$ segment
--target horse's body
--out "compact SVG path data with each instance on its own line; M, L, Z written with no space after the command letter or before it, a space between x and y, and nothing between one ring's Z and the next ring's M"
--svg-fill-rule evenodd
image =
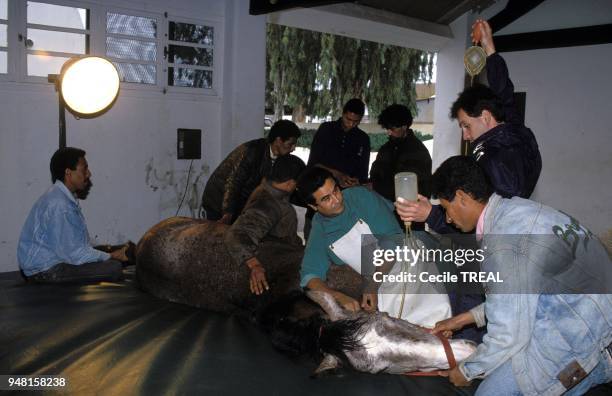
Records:
M264 266L270 289L261 296L253 296L249 288L249 271L245 264L235 262L228 253L224 243L224 234L229 226L215 222L174 216L159 223L146 232L136 247L136 277L141 288L159 298L188 305L221 312L233 312L244 309L251 310L272 300L276 297L299 288L299 269L304 250L275 241L263 241L258 250L257 257Z

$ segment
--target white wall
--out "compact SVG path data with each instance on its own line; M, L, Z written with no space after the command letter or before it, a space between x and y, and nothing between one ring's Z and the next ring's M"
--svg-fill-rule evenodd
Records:
M456 99L459 92L463 91L465 83L465 72L463 62L463 55L468 44L468 27L471 23L471 15L465 14L450 25L453 33L454 39L438 51L437 62L436 98L434 105L434 142L432 164L434 170L447 158L460 153L461 133L455 120L449 119L449 111L452 104Z
M600 236L611 229L612 209L609 204L612 200L612 147L610 143L612 128L609 120L612 113L612 80L609 66L612 62L612 44L584 46L502 53L507 62L516 91L526 91L526 125L531 128L536 136L542 157L543 169L532 198L572 215ZM569 0L547 0L533 10L499 32L499 34L508 34L610 23L612 22L612 2L604 0L587 0L580 2ZM486 11L485 18L493 15L506 5L503 1Z
M263 128L263 110L265 63L265 23L263 17L248 17L248 0L219 1L178 0L171 3L159 0L116 2L117 6L152 12L168 12L192 18L213 18L222 21L221 31L214 37L222 42L215 54L215 61L221 62L217 72L222 74L222 88L216 97L202 97L123 89L113 109L101 117L90 120L76 120L67 113L67 144L86 149L94 185L89 198L82 203L90 234L100 242L117 243L130 239L136 242L148 228L162 219L174 215L185 187L189 161L176 159L176 128L195 128L203 130L202 159L194 161L190 183L181 214L190 216L195 215L206 179L230 148L249 138L260 136ZM16 251L20 230L33 203L50 185L49 160L58 145L57 96L49 84L0 82L0 179L0 218L4 221L0 231L0 272L17 270ZM99 5L110 2L99 0Z
M539 145L543 163L542 173L532 198L571 214L597 234L611 229L612 209L612 147L610 140L612 129L610 118L612 111L612 83L609 66L612 62L612 44L517 52L502 54L506 60L517 90L526 91L526 124L533 130Z

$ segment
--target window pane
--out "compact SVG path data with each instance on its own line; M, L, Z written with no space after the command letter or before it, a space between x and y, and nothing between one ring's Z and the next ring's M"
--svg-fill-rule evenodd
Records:
M121 34L125 35L149 38L156 38L157 24L156 19L111 13L107 13L107 33Z
M7 25L0 24L0 47L6 47L7 45Z
M88 36L84 34L73 33L34 29L28 29L28 39L32 40L33 44L29 49L38 50L64 52L79 54L86 54L87 40Z
M28 1L27 6L27 22L31 23L51 26L72 28L81 29L88 29L88 10L81 8L62 6Z
M169 63L203 66L212 67L213 63L213 50L208 48L201 48L169 45Z
M7 72L7 53L3 51L0 51L0 73L2 74L6 74Z
M169 25L169 40L175 41L179 41L209 45L213 45L213 27L207 26L190 24L186 23L170 22Z
M123 63L114 63L118 70L121 82L128 82L148 84L156 84L156 71L154 65L137 64Z
M107 55L111 57L122 59L130 59L146 61L156 61L156 46L155 42L146 42L137 40L123 39L112 37L107 37Z
M48 74L59 74L62 66L69 58L48 56L44 55L37 55L27 54L27 70L29 76L42 76L47 77Z
M0 19L3 19L7 20L8 18L8 0L0 0Z
M212 71L208 70L201 70L169 67L168 70L168 85L173 86L203 88L212 88Z

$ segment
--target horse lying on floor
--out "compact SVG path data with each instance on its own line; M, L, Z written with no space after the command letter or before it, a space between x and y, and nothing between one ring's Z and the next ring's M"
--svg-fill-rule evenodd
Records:
M449 362L443 345L438 337L429 333L423 328L405 321L390 317L387 313L362 311L350 312L340 307L333 297L326 293L310 291L306 294L321 307L328 318L316 313L307 303L303 295L290 295L286 301L277 303L268 310L262 318L265 330L269 332L273 345L282 352L294 356L309 354L313 355L322 354L324 358L312 376L317 376L340 367L342 361L347 361L356 370L371 373L380 373L401 374L418 371L424 372L449 369ZM470 340L448 340L457 363L464 360L475 351L476 345Z
M252 312L261 309L277 298L299 288L299 270L304 250L273 240L264 240L258 248L257 258L264 264L270 289L260 297L250 293L249 284L250 273L247 266L233 260L226 247L224 237L229 226L217 222L180 217L172 217L159 223L147 231L136 246L136 277L139 287L145 291L161 299L224 313Z

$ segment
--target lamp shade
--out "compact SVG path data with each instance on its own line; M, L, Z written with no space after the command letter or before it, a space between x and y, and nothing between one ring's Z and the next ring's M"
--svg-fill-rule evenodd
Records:
M68 110L76 116L82 118L91 118L99 116L110 109L118 97L120 82L117 70L111 62L104 58L93 56L72 58L63 65L60 76L59 89L61 99Z

